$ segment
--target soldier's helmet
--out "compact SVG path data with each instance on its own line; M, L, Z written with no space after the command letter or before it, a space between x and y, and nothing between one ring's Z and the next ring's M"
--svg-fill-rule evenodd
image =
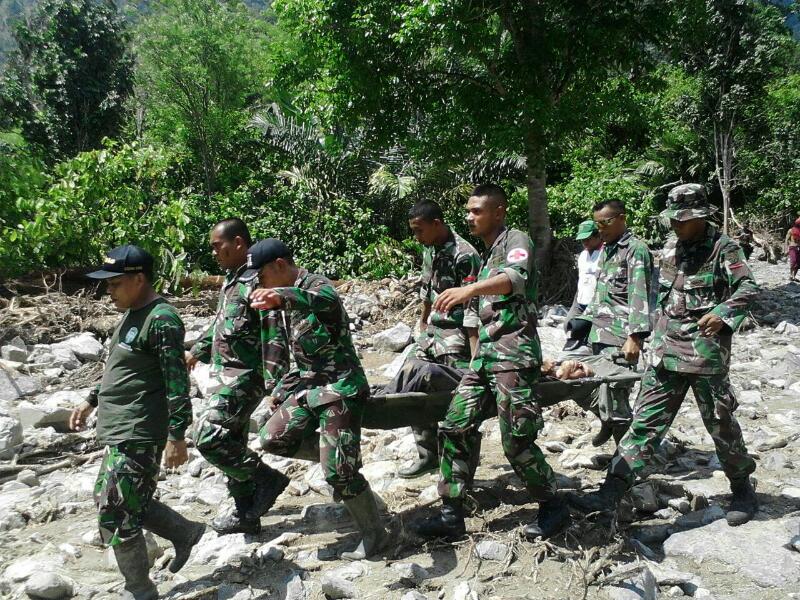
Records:
M702 185L691 183L679 185L674 188L669 192L666 209L660 215L663 219L670 220L684 221L699 218L708 218L716 212L717 208L709 204L705 189Z

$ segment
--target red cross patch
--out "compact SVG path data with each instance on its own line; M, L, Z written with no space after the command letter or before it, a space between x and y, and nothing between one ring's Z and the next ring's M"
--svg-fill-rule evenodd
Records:
M529 254L527 250L520 248L515 248L510 251L507 256L507 262L520 262L525 260L528 258Z

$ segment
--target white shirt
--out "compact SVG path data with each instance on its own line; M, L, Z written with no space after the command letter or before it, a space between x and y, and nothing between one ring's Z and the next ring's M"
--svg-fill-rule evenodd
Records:
M579 256L578 261L578 268L579 274L577 294L577 304L586 305L590 304L593 298L596 286L598 273L598 265L602 249L602 246L590 253L588 250L584 249Z

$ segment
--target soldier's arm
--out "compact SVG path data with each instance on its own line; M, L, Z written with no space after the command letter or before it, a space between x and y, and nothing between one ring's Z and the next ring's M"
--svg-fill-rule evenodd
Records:
M151 348L158 356L165 385L169 415L169 441L180 441L184 439L185 432L192 421L192 411L189 393L189 380L185 362L184 345L184 337L185 333L183 325L174 315L165 314L154 318L151 322L150 329L148 333L148 342Z
M297 287L282 287L274 288L273 291L281 297L281 306L286 309L317 313L328 311L337 304L338 296L332 285L326 284L314 289L304 289Z
M719 317L732 332L737 330L746 316L747 310L750 304L757 295L759 288L745 259L744 253L738 245L733 243L721 253L721 271L730 294L728 298L719 304L710 313Z
M456 263L456 274L460 286L470 285L477 281L481 268L481 260L477 253L473 252L458 255ZM474 296L465 308L463 321L463 325L468 331L474 329L477 343L477 329L480 324L478 313L478 298Z
M652 257L646 245L642 243L635 245L628 259L628 280L627 288L629 312L626 333L629 337L636 336L643 339L650 333L650 296L649 292L652 269Z
M279 311L273 310L262 310L258 311L260 319L260 331L263 371L263 376L267 395L271 394L276 384L289 369L289 358L288 335Z
M194 345L190 351L191 355L196 358L199 362L208 363L211 358L211 352L213 344L214 330L214 323L212 322L208 329L198 341Z

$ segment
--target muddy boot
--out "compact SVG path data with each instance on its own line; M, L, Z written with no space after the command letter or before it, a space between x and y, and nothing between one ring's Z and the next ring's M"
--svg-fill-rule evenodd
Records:
M443 498L443 504L440 513L435 516L427 518L417 524L415 529L417 534L422 537L433 538L439 537L448 540L456 540L466 536L466 529L464 517L463 503L460 498Z
M621 478L611 475L607 475L599 490L582 496L572 495L568 496L568 502L584 513L603 512L612 512L616 510L620 501L627 491L628 487L627 483Z
M596 435L592 437L591 443L593 447L599 447L606 443L612 436L614 432L613 423L604 421L601 424L601 428Z
M112 546L118 567L125 580L124 593L120 596L127 600L156 600L159 592L149 576L149 565L146 542L143 536L140 532L137 536L118 545Z
M413 478L437 471L439 467L438 451L436 429L427 429L413 428L414 437L417 445L418 459L408 467L398 471L398 476L402 478Z
M371 489L367 487L363 492L354 498L344 500L344 504L362 536L361 540L355 550L341 553L341 559L352 561L361 560L370 557L380 550L388 540L388 536L383 524L375 497Z
M547 539L563 530L570 524L571 520L570 514L567 506L563 499L557 497L550 500L546 501L540 503L537 518L537 522L527 525L523 530L525 537L532 541L537 538Z
M290 482L289 478L282 473L262 463L259 466L254 476L255 490L250 507L245 514L246 520L259 520L274 504L277 499Z
M618 446L621 440L627 432L630 426L630 422L626 422L622 423L614 423L612 430L612 434L616 445Z
M211 522L211 527L221 535L225 535L235 533L258 534L261 530L260 518L250 519L246 517L247 513L252 507L252 497L240 497L234 499L235 509L232 513L226 511L217 515Z
M191 521L158 500L153 499L143 521L144 528L172 543L175 550L175 555L168 568L170 572L177 573L186 563L194 546L201 538L207 527L202 523Z
M730 480L730 486L733 494L730 506L726 516L726 520L730 526L738 526L748 522L752 519L759 507L758 500L754 489L748 476L740 479Z

